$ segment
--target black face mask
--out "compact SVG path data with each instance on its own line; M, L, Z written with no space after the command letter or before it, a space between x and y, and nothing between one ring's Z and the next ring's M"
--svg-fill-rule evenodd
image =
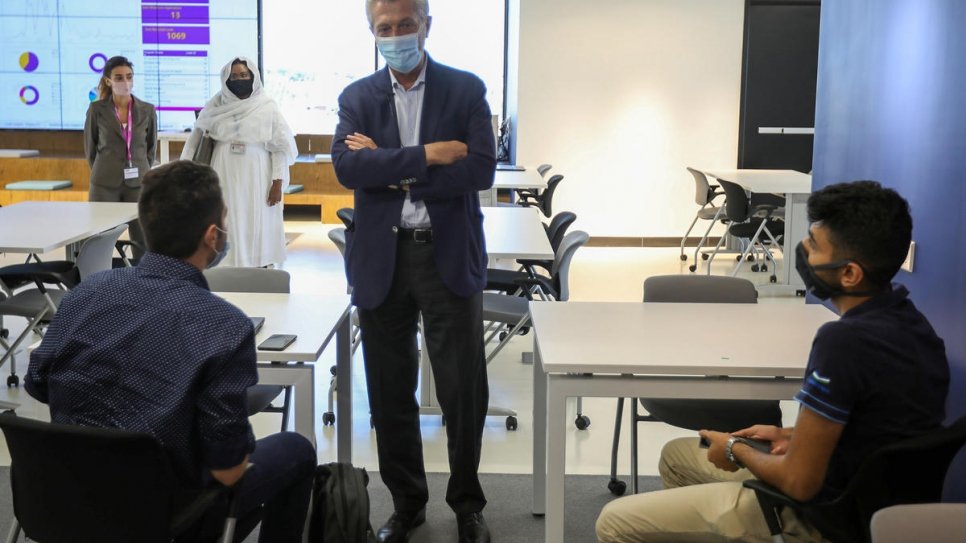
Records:
M237 80L228 80L226 84L229 90L235 95L240 98L249 96L253 91L253 79L239 79Z
M877 294L880 290L873 290L845 292L841 285L834 286L821 279L816 273L817 270L829 270L841 268L850 263L854 263L860 267L867 276L868 274L859 263L851 259L845 259L830 263L811 266L807 259L808 255L801 241L796 247L796 269L803 281L808 292L823 301L836 296L866 296Z
M851 260L844 260L831 263L813 266L808 263L808 255L804 248L803 243L799 242L795 249L796 253L796 269L803 281L807 291L820 300L826 300L831 297L843 294L841 286L834 287L823 280L816 274L816 270L828 270L840 268L848 264Z

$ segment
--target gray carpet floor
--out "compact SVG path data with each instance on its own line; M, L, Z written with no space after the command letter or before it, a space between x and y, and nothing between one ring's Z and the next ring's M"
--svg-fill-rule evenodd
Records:
M489 503L483 513L496 543L527 543L543 541L543 517L534 517L530 512L532 477L527 475L482 474L481 481ZM614 498L607 489L608 476L567 476L566 487L566 512L565 525L567 542L595 542L594 527L597 516L604 505ZM432 473L428 475L430 499L427 509L427 522L413 533L410 543L454 542L457 531L455 517L444 500L448 474ZM378 473L372 473L369 487L372 525L376 530L392 512L391 498ZM13 511L9 483L9 468L0 466L0 537L6 537ZM659 477L640 477L641 492L661 489ZM257 543L257 530L244 543ZM625 475L622 480L629 481Z

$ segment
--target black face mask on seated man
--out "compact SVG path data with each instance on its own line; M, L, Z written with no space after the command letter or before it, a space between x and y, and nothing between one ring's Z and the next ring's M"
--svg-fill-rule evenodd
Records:
M253 79L239 79L237 80L228 80L226 84L229 90L238 97L241 98L249 96L253 91Z
M795 267L802 279L807 291L820 300L827 300L832 297L839 296L867 296L875 294L880 290L871 290L852 292L845 292L840 284L836 286L831 285L818 276L816 270L831 270L840 268L850 263L856 263L861 269L862 265L851 259L845 259L834 262L812 266L808 263L808 254L805 250L803 243L799 242L795 249L796 253Z

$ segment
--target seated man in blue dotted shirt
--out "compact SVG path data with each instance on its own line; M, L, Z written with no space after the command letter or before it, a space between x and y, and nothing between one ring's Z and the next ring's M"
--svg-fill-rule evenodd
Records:
M828 186L812 194L808 200L809 234L798 246L796 266L808 290L819 299L830 300L842 318L822 326L814 337L802 387L795 398L801 405L794 429L759 425L730 434L705 430L699 434L710 442L709 450L700 449L697 438L676 439L664 446L659 467L667 490L617 499L606 506L596 524L599 541L772 541L754 491L742 487L741 481L756 477L798 500L832 500L843 492L864 457L885 445L937 429L943 421L950 374L944 344L911 300L907 288L890 282L903 262L911 239L912 221L907 202L894 191L869 180ZM787 507L781 516L785 541L823 541L821 533ZM756 450L744 439L770 440L770 454Z
M149 250L136 267L111 270L90 276L64 298L39 348L32 353L25 385L31 396L50 405L52 422L116 428L152 434L162 443L184 487L194 489L213 479L229 487L239 481L251 462L239 503L243 513L264 505L260 542L300 542L317 458L313 446L300 434L284 432L255 441L247 416L247 389L257 382L253 324L240 310L211 293L201 271L218 263L227 249L226 210L216 173L207 166L179 160L146 173L138 205L139 216Z

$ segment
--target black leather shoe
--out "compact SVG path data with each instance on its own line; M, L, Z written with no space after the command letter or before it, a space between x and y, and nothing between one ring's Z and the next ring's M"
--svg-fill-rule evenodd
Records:
M489 530L481 512L475 513L463 514L457 515L459 543L489 543L491 540Z
M376 538L379 543L405 543L409 538L410 532L425 522L425 508L414 514L398 512L394 512L381 528L377 531Z

